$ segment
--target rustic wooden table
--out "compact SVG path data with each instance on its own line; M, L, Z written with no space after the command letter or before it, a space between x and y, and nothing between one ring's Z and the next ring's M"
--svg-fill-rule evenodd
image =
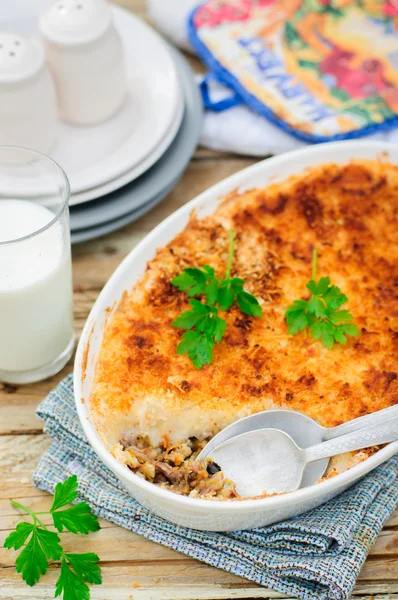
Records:
M92 587L92 600L196 600L278 598L282 595L204 564L144 539L103 520L101 531L87 537L64 534L67 550L76 552L95 551L100 555L103 574L103 586ZM52 598L58 567L52 567L40 583L33 588L26 587L14 568L16 553L2 549L4 539L21 517L8 501L13 498L35 510L43 510L49 506L49 495L39 491L32 485L32 474L40 456L49 447L49 439L42 431L42 423L35 415L36 406L61 378L72 370L72 360L59 376L38 384L18 387L0 384L0 600L15 600L20 598L39 599ZM137 222L109 236L73 248L74 297L76 333L79 334L90 309L102 287L122 259L149 231L173 211L213 184L239 170L253 164L254 160L198 149L182 179L165 200L149 214ZM383 600L398 600L398 510L378 538L361 573L354 592L355 597ZM122 4L145 17L144 0L122 0Z

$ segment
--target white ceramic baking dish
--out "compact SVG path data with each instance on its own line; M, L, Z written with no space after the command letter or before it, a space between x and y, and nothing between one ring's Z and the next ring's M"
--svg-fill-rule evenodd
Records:
M121 481L136 500L160 516L176 524L202 530L227 531L263 526L297 515L325 502L343 491L398 451L398 442L391 443L369 458L351 469L321 483L284 495L255 500L229 501L213 501L189 498L158 487L137 476L113 457L97 434L90 419L90 396L96 360L100 347L105 322L109 317L110 307L115 308L123 292L132 288L145 271L147 262L155 256L156 249L168 243L187 223L191 212L194 208L200 217L211 214L216 208L221 197L232 190L266 186L270 181L274 182L302 172L305 168L330 162L345 163L352 159L364 159L375 158L383 153L391 163L398 164L398 146L377 142L364 142L359 140L318 145L265 160L239 172L214 186L178 210L159 225L130 253L116 270L100 294L88 318L81 337L76 356L74 375L76 406L84 430L90 443L97 454Z

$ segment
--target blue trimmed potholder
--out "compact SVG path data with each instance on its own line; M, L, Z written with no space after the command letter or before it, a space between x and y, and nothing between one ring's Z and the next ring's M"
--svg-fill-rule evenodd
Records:
M188 25L190 42L210 69L210 76L231 88L233 96L213 105L209 97L206 78L201 85L206 108L225 110L239 103L245 103L252 109L300 139L311 142L320 142L357 137L398 125L398 6L396 0L288 0L209 0L192 11Z

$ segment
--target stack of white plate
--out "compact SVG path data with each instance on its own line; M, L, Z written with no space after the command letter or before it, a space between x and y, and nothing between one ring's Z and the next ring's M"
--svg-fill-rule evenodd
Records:
M193 73L185 59L146 23L129 12L114 6L114 21L124 44L129 74L129 90L123 106L111 119L97 126L83 127L60 123L57 141L49 155L65 169L71 188L70 210L72 244L95 238L115 230L141 217L165 197L180 178L198 143L202 116L202 104ZM30 22L25 21L22 33L34 33ZM14 18L14 28L20 24ZM42 1L35 0L38 8Z

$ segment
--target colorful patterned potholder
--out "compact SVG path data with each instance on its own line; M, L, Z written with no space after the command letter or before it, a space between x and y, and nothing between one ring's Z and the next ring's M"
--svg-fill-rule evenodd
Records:
M236 99L224 104L225 108L243 101L254 110L303 140L317 142L356 137L398 125L398 0L209 0L194 10L189 23L190 41L216 78L234 91Z

